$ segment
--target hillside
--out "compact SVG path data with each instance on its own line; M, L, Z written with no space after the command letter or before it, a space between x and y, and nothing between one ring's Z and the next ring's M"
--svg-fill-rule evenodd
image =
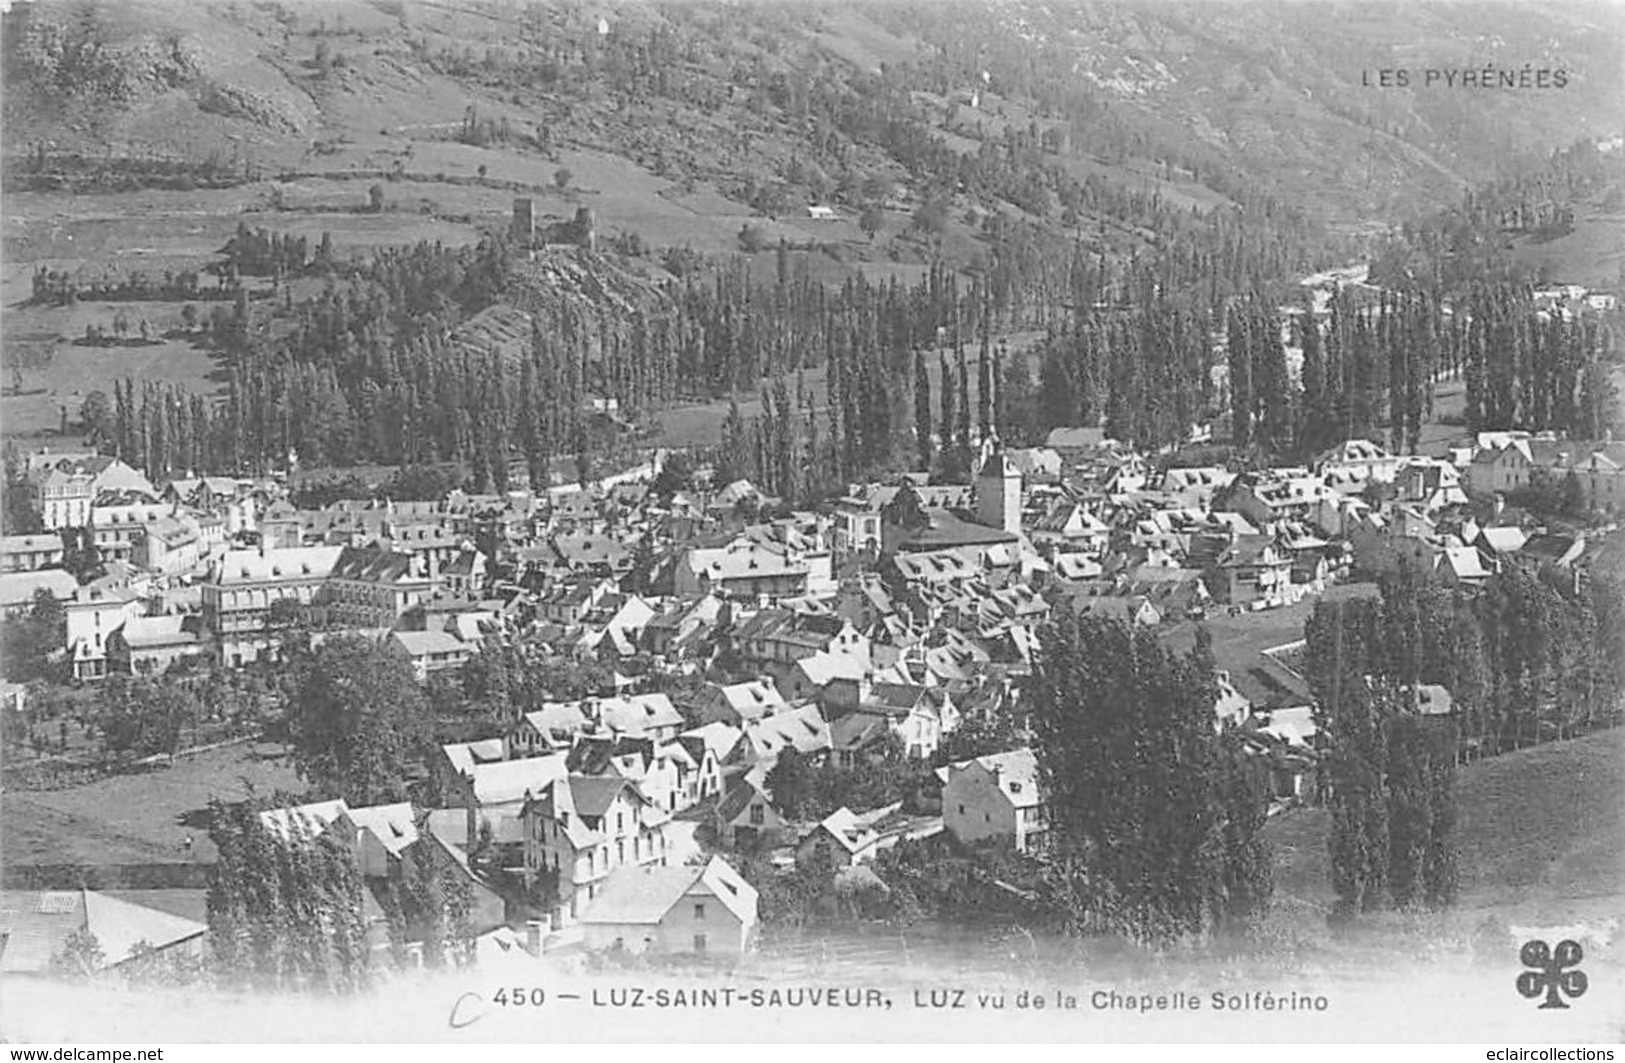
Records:
M1620 22L1604 7L1474 6L1415 5L1001 4L615 5L603 16L566 6L355 1L185 6L144 0L118 5L17 4L7 17L5 151L11 159L39 148L220 160L255 176L283 175L285 204L350 194L334 183L388 174L419 179L431 214L495 214L516 188L545 195L538 209L561 218L589 200L607 229L636 232L648 246L732 250L742 218L772 214L766 239L851 240L854 258L922 262L921 247L864 247L852 218L809 224L799 201L887 202L886 232L901 228L924 174L894 138L868 134L866 117L831 118L874 99L887 109L882 117L965 157L1008 148L1012 134L1038 133L1069 175L1086 184L1158 195L1174 206L1204 211L1262 193L1345 225L1385 221L1456 195L1489 168L1581 137L1613 132L1624 82ZM1523 67L1565 69L1566 89L1364 88L1366 72L1387 68ZM1030 215L1043 204L984 198L979 209ZM955 225L945 249L968 259L975 233ZM1048 218L1050 224L1098 234L1101 217ZM561 166L574 180L555 185Z
M557 256L521 265L499 303L527 311L596 306L607 290L621 318L744 261L758 282L786 272L836 291L849 280L916 286L939 261L965 285L991 285L1004 332L1054 328L1056 310L1125 295L1129 272L1160 270L1159 284L1196 287L1209 300L1360 255L1372 233L1456 201L1467 184L1561 144L1607 132L1625 85L1619 24L1606 7L1293 5L961 3L615 4L600 11L562 3L325 0L195 5L149 0L119 3L16 2L5 16L3 131L6 338L50 345L0 401L8 433L48 434L79 407L88 383L131 373L216 395L227 380L216 350L185 329L177 299L127 308L158 335L137 345L77 342L115 316L107 304L49 307L29 299L36 270L59 272L81 286L182 273L211 265L241 224L360 259L383 247L421 241L454 249L507 229L516 198L530 199L539 229L591 212L602 253L584 270ZM1366 70L1524 63L1565 68L1566 89L1363 88ZM1573 234L1526 252L1558 259L1550 272L1606 279L1619 267L1607 241L1618 203L1600 201ZM714 439L714 404L672 419L701 422ZM748 403L758 382L738 379ZM728 388L712 373L712 398Z

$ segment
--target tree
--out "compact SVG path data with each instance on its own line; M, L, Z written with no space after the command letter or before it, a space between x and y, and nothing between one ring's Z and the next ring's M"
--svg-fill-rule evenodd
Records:
M1168 651L1153 633L1114 621L1071 617L1044 627L1033 687L1034 748L1048 796L1052 848L1070 883L1069 924L1113 930L1139 940L1164 941L1206 933L1227 905L1233 878L1260 862L1260 819L1231 812L1243 800L1221 800L1236 759L1224 757L1212 724L1216 690L1211 657L1201 650L1181 657ZM1234 891L1237 907L1255 915L1268 896L1254 886Z
M296 663L297 681L283 708L296 766L303 778L359 807L405 799L410 766L420 755L430 733L426 703L407 662L380 645L360 636L343 636L323 642L312 654Z
M26 682L33 679L51 677L53 670L51 657L65 645L66 615L64 605L46 588L35 588L27 613L6 620L0 630L0 639L3 643L3 657L0 661L7 678L15 682Z
M872 241L884 226L884 213L880 207L870 203L862 209L858 222L860 230Z
M924 351L916 350L914 357L914 387L916 443L922 471L930 472L933 450L932 436L933 416L931 405L931 391Z
M202 715L202 706L188 686L173 680L114 676L104 683L98 693L96 704L96 723L101 736L104 754L121 759L143 758L163 754L173 755L179 747L182 734L188 724L195 725Z
M1453 788L1457 737L1457 726L1448 718L1436 719L1403 712L1387 720L1388 771L1385 782L1388 798L1390 894L1396 906L1405 907L1421 902L1431 907L1444 907L1454 902L1458 882L1454 846L1455 809Z
M383 184L375 183L368 188L368 210L373 213L380 213L385 209L386 195Z
M362 880L353 853L334 830L315 834L311 822L289 815L283 827L273 831L260 816L263 804L250 800L228 806L217 799L210 803L210 837L220 855L210 873L206 905L212 955L219 978L229 986L267 991L291 990L349 995L366 988L371 982L371 953L366 938Z
M762 250L766 244L766 239L760 227L754 224L745 223L737 235L741 248L747 252L753 254Z
M79 416L80 421L88 433L91 447L112 441L114 437L113 411L107 396L104 391L94 390L87 394L80 407Z
M926 201L916 210L911 223L913 227L931 237L940 237L946 232L950 215L949 205L944 199L933 198Z
M814 796L816 769L799 751L792 747L784 750L779 756L775 765L767 774L764 781L776 808L788 819L795 820L801 818Z
M102 969L105 963L105 957L98 939L87 929L75 929L67 935L60 950L50 958L50 967L52 974L58 977L79 980L87 979Z

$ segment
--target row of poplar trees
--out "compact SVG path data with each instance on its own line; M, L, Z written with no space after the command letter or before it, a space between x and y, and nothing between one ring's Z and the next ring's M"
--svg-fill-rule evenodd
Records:
M349 995L376 985L384 954L396 968L466 966L475 962L471 886L442 848L427 842L408 848L400 874L381 886L376 898L386 917L387 939L372 940L364 910L368 886L360 872L351 844L334 830L317 830L314 821L288 814L275 828L261 816L272 805L260 799L228 804L215 800L210 804L210 836L218 851L206 898L213 980L224 987L259 991ZM418 837L429 838L426 813L417 812Z
M1326 746L1323 762L1325 795L1333 815L1331 846L1334 883L1343 913L1369 911L1386 903L1444 905L1454 899L1455 875L1451 836L1456 816L1451 781L1457 762L1554 738L1569 737L1618 721L1625 680L1625 591L1618 580L1596 573L1577 579L1573 572L1509 566L1474 593L1444 586L1407 568L1384 580L1377 593L1318 602L1306 625L1306 672ZM1419 713L1415 692L1419 684L1438 684L1453 700L1448 717Z
M1141 941L1163 941L1254 929L1267 911L1273 886L1270 849L1262 834L1269 795L1266 764L1247 750L1239 731L1215 732L1216 677L1205 635L1188 654L1173 653L1148 629L1090 617L1070 617L1044 627L1032 686L1034 746L1046 790L1049 830L1050 893L1070 926L1079 931L1117 933Z

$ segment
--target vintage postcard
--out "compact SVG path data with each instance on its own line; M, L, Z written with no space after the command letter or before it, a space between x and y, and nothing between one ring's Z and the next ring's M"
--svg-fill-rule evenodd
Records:
M1625 8L1610 3L1113 0L11 0L3 2L0 593L0 1040L33 1045L822 1041L1476 1043L1498 1061L1598 1060L1625 1032Z

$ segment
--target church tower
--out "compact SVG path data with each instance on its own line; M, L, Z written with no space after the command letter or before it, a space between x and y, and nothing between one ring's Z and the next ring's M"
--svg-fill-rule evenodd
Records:
M975 486L977 522L986 526L1000 528L1013 534L1021 534L1022 475L1000 447L992 452L979 470Z

